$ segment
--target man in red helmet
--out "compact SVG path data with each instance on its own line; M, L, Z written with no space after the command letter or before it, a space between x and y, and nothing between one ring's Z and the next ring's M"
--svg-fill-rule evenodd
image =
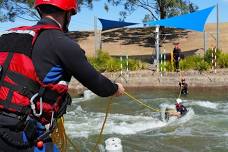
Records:
M70 103L70 99L67 93L67 85L73 76L85 86L99 96L106 97L114 95L119 96L124 94L124 89L122 84L112 82L94 69L88 62L86 58L85 53L74 41L67 37L64 33L68 31L68 27L72 16L76 14L77 6L77 0L35 0L35 7L42 18L37 24L31 27L22 27L12 29L0 35L0 121L0 151L17 152L34 152L45 151L47 152L58 151L57 147L52 143L49 134L55 127L56 119L62 116L66 110L66 106Z

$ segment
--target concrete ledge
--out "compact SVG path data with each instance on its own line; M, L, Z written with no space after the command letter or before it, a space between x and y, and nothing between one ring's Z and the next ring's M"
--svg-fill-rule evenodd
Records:
M112 73L103 73L103 76L104 75L113 81L116 80L117 82L121 82L126 88L130 88L132 87L134 88L139 87L146 88L144 87L155 88L167 88L178 87L178 82L182 79L180 78L185 78L187 83L188 83L189 87L224 87L228 88L228 69L218 69L216 73L212 72L203 72L201 73L197 71L193 71L181 72L175 73L177 72L171 72L163 73L163 74L149 70L135 71L130 72L128 73L123 73L122 77L121 75L120 77L120 72ZM81 85L77 80L73 79L72 80L69 86L70 92L72 92L75 94L79 94L83 92L86 88Z

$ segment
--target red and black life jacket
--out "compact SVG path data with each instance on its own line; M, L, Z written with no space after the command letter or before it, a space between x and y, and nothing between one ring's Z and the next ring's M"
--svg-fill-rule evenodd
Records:
M18 115L31 115L39 121L44 124L50 123L50 119L54 116L56 117L60 115L60 111L64 111L63 109L66 107L65 98L68 97L67 91L69 86L60 83L50 84L45 84L38 78L36 70L33 64L32 57L32 50L35 42L40 33L45 30L61 30L60 28L50 25L38 25L29 27L28 26L16 28L7 31L0 34L0 66L1 70L0 77L0 111L17 114ZM34 116L34 112L39 114Z
M176 103L176 111L181 113L181 115L186 113L187 111L186 107L181 104Z

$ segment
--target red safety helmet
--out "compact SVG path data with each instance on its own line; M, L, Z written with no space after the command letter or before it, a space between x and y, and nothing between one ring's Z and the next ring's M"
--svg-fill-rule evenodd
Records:
M59 8L60 9L66 11L71 11L73 15L76 14L77 4L77 0L35 0L34 5L35 9L36 8L41 5L46 5L44 4L52 5Z

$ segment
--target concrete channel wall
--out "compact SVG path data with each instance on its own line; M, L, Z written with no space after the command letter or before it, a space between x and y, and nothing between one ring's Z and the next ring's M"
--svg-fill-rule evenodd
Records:
M178 87L178 82L182 79L180 78L185 78L187 83L188 83L189 87L224 87L228 88L228 69L220 69L215 72L217 73L211 72L202 72L196 71L178 72L173 72L163 73L163 74L149 70L137 71L132 71L128 73L123 72L123 76L120 76L120 72L112 73L103 73L105 76L112 80L116 80L116 82L120 82L127 88L146 87L165 88ZM72 79L69 86L70 90L70 92L74 94L74 95L82 93L86 88L81 85L77 80L73 79Z

